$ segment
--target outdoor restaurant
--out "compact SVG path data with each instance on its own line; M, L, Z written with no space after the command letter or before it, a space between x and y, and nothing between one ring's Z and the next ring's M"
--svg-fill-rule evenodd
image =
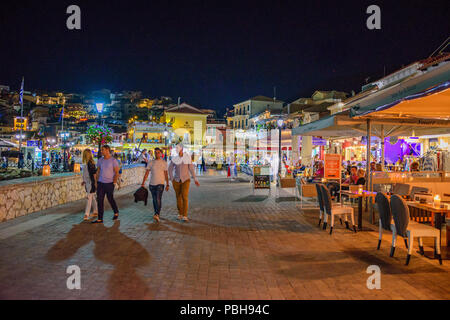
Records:
M419 254L441 261L449 258L450 235L448 219L450 211L450 62L429 60L421 61L415 73L390 82L388 77L381 79L370 92L358 95L341 104L336 112L317 120L292 129L292 135L302 139L301 162L304 170L293 170L297 175L297 187L302 197L311 197L318 200L320 208L319 224L324 230L330 224L332 234L335 214L350 229L348 218L353 223L354 231L374 230L363 226L364 220L378 226L381 239L384 229L392 233L391 257L394 255L397 237L403 237L408 250L407 265L414 249L414 239L418 237ZM310 142L321 138L326 141L323 152L313 152L315 146ZM435 250L430 252L424 251L424 241L434 240L430 244ZM354 209L348 202L358 202L358 209Z

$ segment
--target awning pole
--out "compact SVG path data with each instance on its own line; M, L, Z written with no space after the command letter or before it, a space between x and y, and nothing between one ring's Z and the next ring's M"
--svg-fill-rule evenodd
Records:
M367 119L367 137L366 158L366 190L370 192L372 191L371 188L371 175L370 168L371 140L371 123L370 119ZM374 206L370 205L370 210L372 223L374 223L374 214L373 207ZM371 199L372 197L368 197L366 199L366 204L368 204L369 200L369 198Z
M370 157L371 137L371 124L370 119L367 119L367 138L366 157L366 178L367 176L366 185L366 190L369 191L370 187L370 185L369 180L371 175L370 172Z
M384 170L385 152L385 138L384 125L381 125L381 158L380 156L381 162L381 166L383 172Z

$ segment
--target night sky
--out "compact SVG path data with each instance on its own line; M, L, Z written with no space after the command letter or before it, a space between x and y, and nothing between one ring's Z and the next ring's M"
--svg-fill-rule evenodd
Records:
M273 96L273 86L277 86L277 98L289 102L301 96L310 96L315 89L350 91L358 92L367 77L372 81L383 75L383 67L389 73L404 65L429 56L450 34L450 1L272 1L145 1L72 1L4 1L0 6L0 84L10 85L12 90L19 90L21 77L25 75L25 90L58 90L84 93L105 87L114 91L139 90L150 97L170 96L200 107L221 110L254 95ZM70 31L66 27L66 7L74 3L81 7L81 30ZM371 3L381 6L381 30L367 30L366 25L366 9Z

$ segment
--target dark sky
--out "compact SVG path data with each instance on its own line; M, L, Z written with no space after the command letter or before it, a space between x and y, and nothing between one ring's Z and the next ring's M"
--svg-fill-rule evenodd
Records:
M371 80L382 74L385 65L388 73L401 66L430 55L450 34L450 2L434 0L422 1L272 1L155 1L63 1L7 1L0 4L0 84L10 85L16 91L20 86L20 78L25 75L26 90L42 89L84 92L104 88L114 90L140 90L151 96L181 96L182 100L197 106L221 109L255 95L273 96L273 86L277 86L277 98L289 102L301 96L309 96L316 89L349 91L353 89L358 92L366 77L372 76ZM81 30L71 31L66 28L66 7L74 3L81 7ZM366 25L366 9L371 3L381 6L381 30L367 30Z

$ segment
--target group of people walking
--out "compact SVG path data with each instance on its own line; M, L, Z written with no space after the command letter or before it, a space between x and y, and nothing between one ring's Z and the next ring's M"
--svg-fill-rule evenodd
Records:
M196 176L194 167L190 156L184 152L182 143L176 146L177 155L171 158L169 166L163 158L163 153L161 149L155 148L154 153L155 159L146 161L146 168L141 187L144 187L149 176L149 189L152 196L154 212L153 217L156 222L160 222L160 217L162 205L162 196L164 191L170 191L170 186L169 181L171 181L177 199L178 219L184 221L188 222L188 200L191 176L197 186L200 186ZM87 195L87 201L84 218L85 222L92 217L98 217L91 223L103 223L104 207L104 201L105 195L108 200L114 213L113 220L119 219L119 210L116 202L114 198L114 190L120 179L120 165L117 159L112 156L110 146L104 145L101 149L102 158L99 159L96 166L90 148L83 151L83 180L82 185L85 187Z

